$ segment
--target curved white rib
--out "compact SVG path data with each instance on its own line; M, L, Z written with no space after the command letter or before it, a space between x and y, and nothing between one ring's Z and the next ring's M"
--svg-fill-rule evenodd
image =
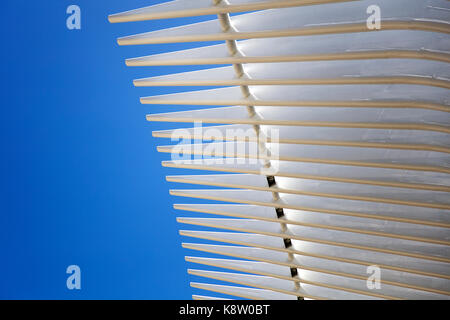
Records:
M185 17L205 15L242 12L247 11L260 10L278 8L285 8L301 6L350 1L356 0L280 0L276 1L270 0L228 0L225 2L206 0L177 0L168 2L115 14L109 15L109 21L113 23L173 18Z
M215 85L219 86L236 85L288 85L303 84L307 85L316 84L378 84L383 83L402 84L417 84L441 87L450 89L450 82L447 77L450 72L450 68L447 63L434 61L406 59L378 59L374 60L368 60L305 62L286 62L259 64L243 64L244 77L236 77L235 72L232 66L159 76L134 80L134 86L200 86Z
M252 162L245 159L231 159L231 161L212 159L201 159L199 160L187 160L165 161L161 165L168 167L238 173L243 173L269 175L275 174L282 177L288 177L324 181L330 181L352 183L368 185L384 186L414 189L450 192L450 188L448 185L448 174L436 172L419 172L415 170L405 170L351 166L283 161L270 161L278 169L275 173L271 170L267 170L260 162Z
M215 20L202 22L185 26L155 31L119 38L118 43L122 45L151 44L178 42L205 41L213 41L302 35L330 33L360 32L371 31L366 27L367 9L372 4L371 0L361 0L363 1L325 4L318 10L313 6L270 10L234 16L229 19L233 30L223 33L219 23ZM392 0L380 0L376 2L384 14L384 29L413 29L446 32L450 31L448 21L450 21L449 6L448 2L444 0L396 0L393 4ZM290 21L287 28L284 21ZM338 10L339 15L335 15Z
M394 168L450 173L450 166L447 153L412 150L388 150L380 148L372 148L333 146L315 146L307 145L299 146L287 144L273 143L266 143L265 146L268 150L266 154L261 154L257 142L219 142L215 143L186 144L174 146L172 145L166 146L158 146L157 151L165 153L174 153L192 155L212 156L234 158L264 159L290 161L327 163L360 166Z
M198 185L208 185L220 187L259 190L290 194L317 196L327 198L331 198L377 202L435 208L450 209L450 200L447 193L434 191L397 188L336 182L325 182L295 178L275 176L277 182L277 186L269 186L266 176L251 174L216 174L214 175L197 175L167 176L166 181L173 182Z
M232 296L245 298L255 300L296 300L295 296L272 291L272 290L259 289L244 287L231 286L212 284L204 283L190 282L191 287L210 291L220 293L226 294Z
M365 147L414 150L426 150L450 153L450 141L446 133L415 130L389 130L354 128L328 128L324 127L308 128L284 126L266 125L261 125L260 129L267 138L267 142L276 142L288 144L322 145L339 146L358 146ZM258 140L258 136L252 125L238 124L236 125L210 126L202 128L181 128L169 130L165 130L153 131L153 137L162 138L172 138L176 137L181 139L207 141L250 141L255 142ZM269 134L271 132L278 132L278 139L272 139Z
M225 44L214 45L135 58L126 59L127 66L189 65L247 63L287 62L298 61L322 61L366 59L406 58L450 62L449 52L450 40L447 35L422 31L404 30L392 30L367 33L339 34L310 36L243 40L235 43L239 53L232 55L228 52Z
M249 90L254 98L247 101L241 98L241 92L239 87L233 87L186 92L141 98L141 104L168 104L191 105L241 105L264 106L313 106L346 107L412 108L427 109L446 112L445 116L448 121L449 103L448 89L437 87L395 84L391 85L357 85L308 85L296 86L292 85L276 86L268 86L264 85L250 87Z

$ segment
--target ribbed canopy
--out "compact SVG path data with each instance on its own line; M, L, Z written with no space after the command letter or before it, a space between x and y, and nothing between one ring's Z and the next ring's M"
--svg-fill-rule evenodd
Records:
M173 196L199 199L194 203L173 205L184 215L176 220L184 227L180 234L200 243L182 243L183 247L203 254L184 258L193 266L187 273L206 279L204 283L191 282L193 288L209 291L214 295L192 295L197 300L216 300L214 293L252 299L450 299L450 2L445 0L287 0L176 0L108 16L111 23L215 15L218 19L118 38L119 46L187 42L199 42L196 48L126 59L127 66L215 65L208 69L136 79L132 82L139 87L168 86L200 86L195 90L140 98L142 104L167 105L167 113L147 114L147 121L181 123L178 129L153 131L153 137L182 139L184 143L159 146L158 151L172 155L163 167L198 170L199 175L169 175L166 180L184 185L199 185L205 188L169 190ZM373 266L380 269L380 287L374 288L367 283ZM368 24L375 3L381 16L379 31ZM201 41L225 41L215 45L201 45ZM209 284L208 279L218 280L227 284ZM217 86L211 90L201 86Z

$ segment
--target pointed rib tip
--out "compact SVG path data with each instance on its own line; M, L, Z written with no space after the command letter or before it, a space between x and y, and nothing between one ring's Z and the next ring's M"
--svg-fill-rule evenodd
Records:
M128 36L124 37L122 37L117 40L119 45L122 46L128 46L137 44L139 44L134 41ZM120 22L122 21L117 21Z
M151 81L150 81L146 78L143 78L139 79L135 79L134 78L133 83L136 87L140 87L151 86ZM132 60L128 59L129 61L129 66L138 66L137 64L132 61L136 61L134 59Z
M161 164L163 167L168 167L170 163L170 161L162 161Z
M185 230L179 230L179 235L184 236L186 235ZM183 243L182 244L183 246Z
M182 244L182 248L186 249L190 249L192 248L192 244L194 243L189 243L183 242Z
M184 222L184 218L180 217L177 217L176 219L177 223L184 223L183 220Z
M108 16L108 21L111 23L115 23L116 22L115 19L115 15L113 14L109 15Z
M126 45L130 45L129 44L127 40L127 37L121 37L117 39L117 41L118 45L122 46Z
M172 148L172 146L158 146L157 149L158 152L163 153L171 153L171 154L173 153Z
M157 138L170 138L170 136L166 136L163 132L157 131L153 131L152 133L152 137Z
M176 210L183 210L183 205L179 204L173 204L173 208Z
M125 62L126 66L131 67L138 66L134 63L135 59L133 58L128 58L130 59L126 59Z

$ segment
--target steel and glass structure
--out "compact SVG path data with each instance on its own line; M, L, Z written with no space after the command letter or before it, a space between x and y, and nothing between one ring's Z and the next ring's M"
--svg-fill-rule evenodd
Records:
M198 175L167 176L167 181L206 186L202 189L179 189L169 191L175 196L208 200L209 204L175 204L173 208L183 211L179 224L209 227L214 231L182 229L179 233L194 240L183 244L184 248L224 256L219 258L189 256L185 259L198 267L187 272L205 278L225 281L230 285L191 283L193 287L249 299L450 299L450 94L450 2L444 0L178 0L108 16L111 23L210 15L218 18L198 23L118 38L119 45L135 45L186 42L199 42L198 48L127 59L127 66L224 65L201 70L134 80L135 86L214 86L218 88L140 98L143 104L200 106L198 110L182 111L146 115L149 122L180 122L180 129L152 132L156 138L181 138L198 142L190 144L163 145L157 150L172 154L171 160L163 162L163 167L198 170ZM224 41L216 45L201 45L201 41ZM218 267L225 271L204 270L201 266ZM204 217L188 217L189 212L204 213ZM212 296L196 296L195 299L217 299Z

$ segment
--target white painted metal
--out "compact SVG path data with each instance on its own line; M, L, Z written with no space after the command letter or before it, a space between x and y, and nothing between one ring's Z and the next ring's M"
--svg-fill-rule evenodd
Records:
M273 167L277 168L275 175L283 177L289 177L325 181L330 181L384 186L448 192L450 191L448 184L448 174L436 172L429 172L413 170L405 170L352 166L336 165L317 163L309 163L286 161L271 161ZM163 161L162 166L169 167L239 173L260 174L265 175L268 170L259 162L250 161L249 159L232 159L229 161L218 159L181 160L169 161ZM271 175L274 174L272 170Z
M174 208L190 216L176 219L182 224L196 226L197 230L181 230L180 235L203 240L202 244L184 243L182 247L205 253L205 257L186 257L187 262L229 271L189 270L191 276L230 282L233 286L192 282L191 287L235 297L254 299L450 299L450 79L450 3L445 0L366 0L175 0L112 15L109 22L124 22L212 15L219 18L188 25L174 23L175 27L118 38L119 45L152 44L220 40L224 43L127 59L127 66L215 65L209 69L135 79L135 86L198 86L197 90L141 98L141 104L170 105L171 112L147 115L148 121L196 123L194 127L174 130L155 130L153 137L183 139L183 144L159 146L158 151L171 154L171 160L162 162L163 167L217 172L222 174L167 176L168 182L214 187L209 189L170 190L171 195L214 201L210 203L175 204ZM381 269L381 290L372 290L367 286L368 268L374 265ZM375 3L381 10L380 30L372 31L366 23ZM192 299L215 300L224 298L194 294ZM207 254L220 254L223 258L209 258ZM185 106L210 106L198 110ZM218 241L229 245L208 244ZM220 87L205 90L203 86Z
M294 239L328 244L353 248L358 248L363 250L396 254L403 256L415 257L427 260L435 261L450 262L445 257L448 245L431 244L420 241L414 241L378 236L364 235L353 232L346 232L331 230L319 230L321 229L288 224L285 229L278 223L249 219L237 219L197 218L178 218L177 222L186 224L204 226L222 229L276 236L289 239Z
M164 53L141 57L127 59L126 63L130 66L144 66L205 64L258 63L293 61L311 61L390 58L407 58L433 60L449 62L450 38L445 34L411 30L393 30L364 33L338 34L276 38L242 40L236 43L238 55L230 55L225 44L206 46L185 50Z
M418 130L390 130L355 128L336 128L316 127L312 128L304 127L280 126L274 126L260 125L260 130L267 138L267 142L272 142L271 132L278 132L278 137L276 142L292 144L357 146L366 147L377 147L397 149L432 150L450 153L450 142L447 133ZM177 137L189 140L220 141L257 141L258 136L252 125L240 124L232 125L212 126L192 128L182 128L170 130L153 131L153 136L161 138L170 138Z
M286 248L281 237L270 236L250 233L230 232L195 231L191 230L181 230L179 234L189 237L239 245L283 253L289 253L298 255L302 257L311 257L322 260L321 268L328 268L335 263L343 262L363 266L377 265L382 269L404 272L412 274L443 279L449 279L450 272L447 267L446 263L434 261L426 261L422 259L407 257L400 257L390 254L378 252L369 252L364 250L337 246L298 240L292 240L292 247ZM252 256L251 260L263 261L256 258L263 256ZM445 291L445 287L446 283L440 283L444 286L434 288L436 289L440 288ZM185 247L192 248L192 244L186 244ZM275 260L278 264L283 261L275 259L271 263ZM200 247L203 249L211 247ZM439 284L438 280L435 284Z
M379 83L401 83L420 84L432 86L440 86L450 89L450 82L447 77L450 73L450 68L447 63L437 61L406 59L377 59L371 60L292 62L284 62L260 64L253 63L243 65L244 77L236 77L233 66L216 68L138 79L133 82L137 86L194 86L217 85L221 86L246 84L247 85L263 85L272 84L276 85L309 84L353 84L364 83L368 84Z
M215 156L235 158L265 158L279 160L309 162L334 163L396 168L441 172L450 173L450 164L447 153L429 151L413 150L401 150L378 148L346 147L342 146L326 146L296 145L276 143L265 143L269 153L261 156L257 142L215 142L213 143L185 144L179 145L158 146L158 151L168 153L193 154L207 156Z
M164 2L160 4L110 15L108 20L113 23L160 19L184 17L215 14L241 12L246 11L290 7L319 4L348 1L355 1L353 0L279 0L275 1L271 0L227 0L222 2L218 1L216 5L213 0L176 0L174 1Z
M284 294L270 290L252 288L237 286L230 286L213 284L203 283L191 282L191 287L210 291L220 293L226 294L231 296L240 297L256 300L296 300L296 297L292 295Z
M380 107L387 106L400 108L415 107L425 109L441 110L447 113L445 118L448 122L449 101L448 89L436 87L395 84L393 85L308 85L296 86L292 85L278 86L256 86L250 87L250 92L254 97L253 106L282 106L286 105L291 106L323 105L330 106L349 106L356 105L362 107L371 105ZM224 88L186 92L141 98L142 104L147 104L222 105L236 105L243 104L239 87Z
M366 28L367 8L374 3L369 0L362 0L355 2L332 3L322 5L320 10L313 6L267 10L230 17L231 32L222 32L221 26L216 20L212 20L173 28L155 31L119 38L118 42L122 45L169 43L174 42L205 41L236 39L258 38L315 34L310 32L302 32L302 29L323 29L329 26L330 30L324 33L334 33L338 26L359 24L362 26L355 31L370 31ZM443 29L449 31L448 21L450 21L449 6L447 0L395 0L378 0L377 4L383 13L386 29L389 22L399 22L420 24L425 22L441 24ZM408 29L406 25L402 27L397 27L392 29Z
M322 196L326 198L334 198L360 200L378 202L411 205L421 207L429 207L446 209L450 207L450 200L446 192L441 192L425 190L404 189L400 188L333 182L329 181L325 182L303 179L276 176L277 185L269 187L267 180L264 176L251 174L216 174L214 175L196 175L168 176L167 181L190 184L209 185L223 187L260 190L265 191L276 191L281 193Z
M367 268L355 264L339 262L332 263L317 258L297 255L290 256L286 253L263 249L258 248L201 244L187 243L182 246L188 249L213 253L233 257L265 262L277 265L293 267L302 270L314 271L323 274L339 276L355 279L366 280L366 272ZM384 284L405 288L428 292L447 296L445 284L448 289L448 280L442 280L440 286L434 287L434 279L430 277L402 274L396 271L383 270L384 277L380 281Z

